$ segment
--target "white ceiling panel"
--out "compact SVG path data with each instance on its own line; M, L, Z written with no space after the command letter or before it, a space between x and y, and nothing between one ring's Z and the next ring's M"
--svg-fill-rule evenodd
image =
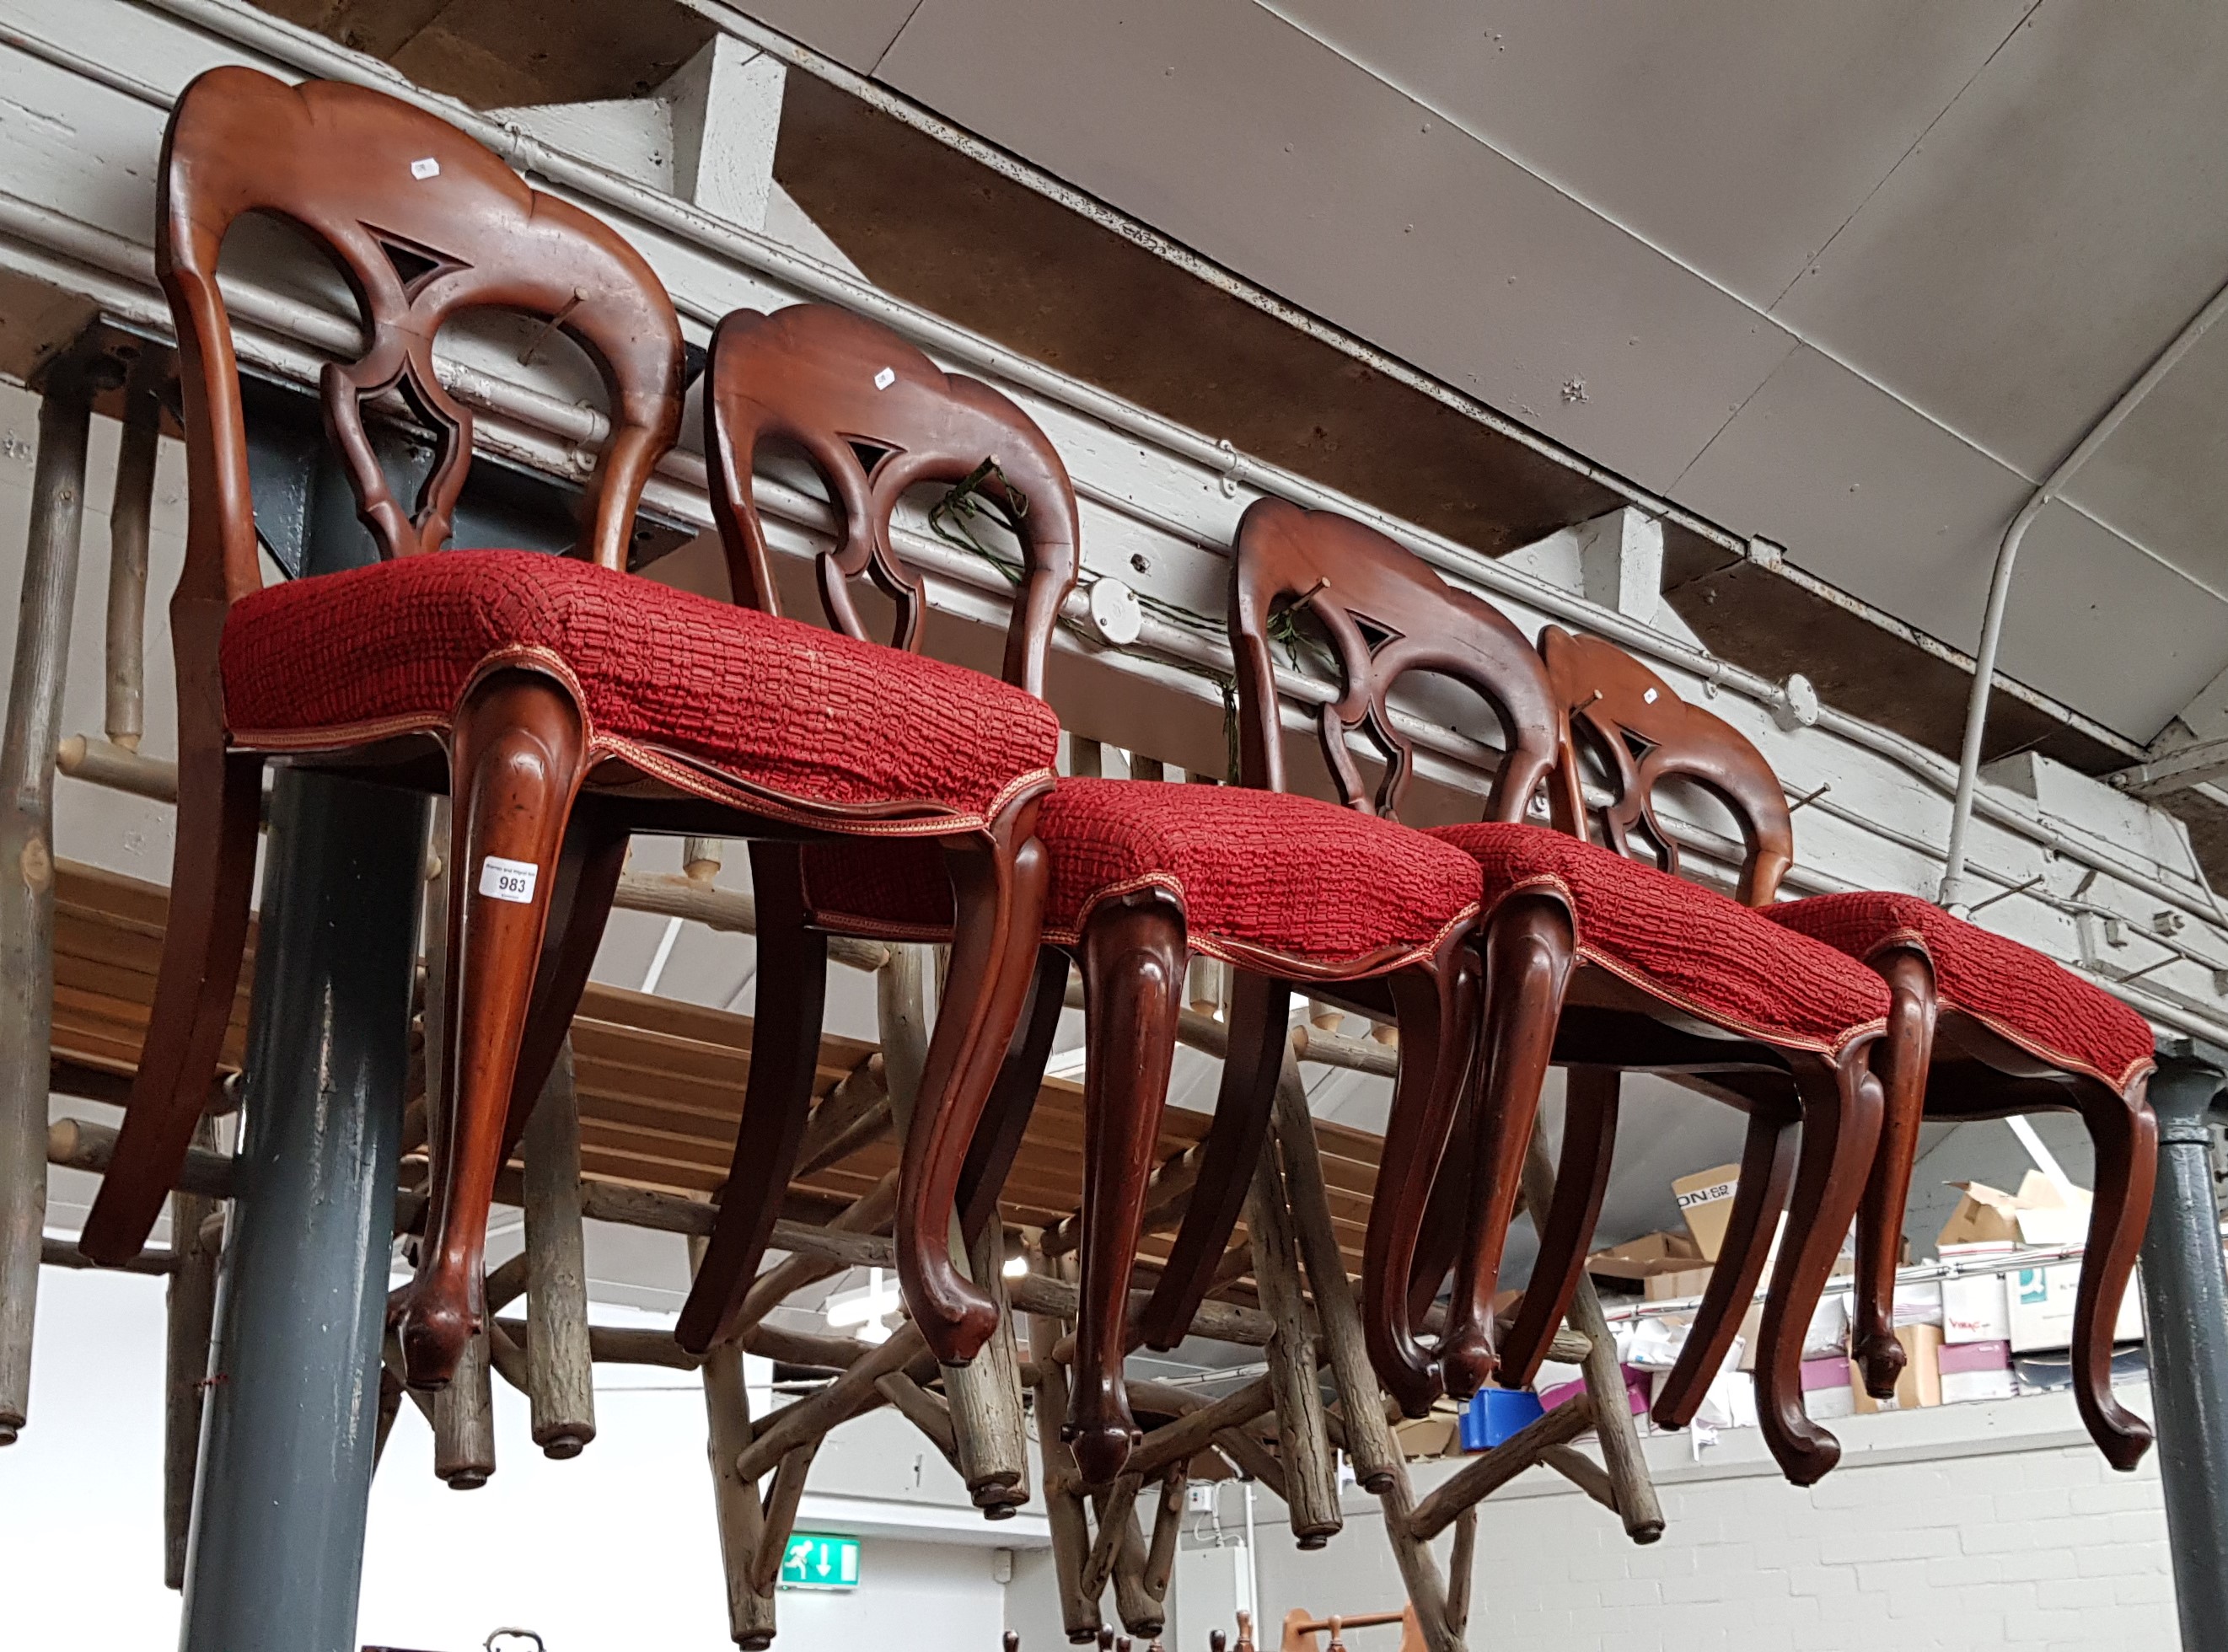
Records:
M1791 343L1769 320L1249 0L1158 0L1117 8L1066 0L925 0L882 61L880 79L1237 270L1649 486L1667 486L1783 355Z
M1482 6L1474 0L1264 0L1264 3L1493 143L1495 146L1754 304L1768 309L1857 209L2028 11L2033 0L1789 0L1761 8L1749 0L1500 0Z
M746 9L752 15L861 73L870 74L918 4L918 0L747 0Z
M2228 604L2063 503L2052 506L2037 520L2021 547L1999 661L2005 673L2078 706L2131 739L2148 741L2228 663Z
M2036 11L1791 290L1776 313L1798 331L2031 476L2044 474L2218 286L2228 265L2228 8L2199 5L2113 6L2050 3Z
M2181 361L2076 475L2065 496L2129 539L2144 545L2217 592L2228 592L2228 325L2218 325Z
M1783 544L1796 564L1958 646L1969 648L1976 638L1994 547L2004 528L2033 490L2027 483L1948 431L1913 416L1895 399L1829 358L1803 346L1794 352L1672 491L1674 499L1718 520Z

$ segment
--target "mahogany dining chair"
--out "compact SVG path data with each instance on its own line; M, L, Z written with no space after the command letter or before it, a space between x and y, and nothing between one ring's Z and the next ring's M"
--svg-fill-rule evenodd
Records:
M1277 701L1242 660L1239 688L1249 785L1215 787L1100 779L1062 779L1036 823L1049 867L1040 957L1022 1032L970 1143L956 1114L940 1166L919 1185L971 1228L995 1218L996 1193L1038 1090L1072 959L1082 966L1086 1017L1085 1136L1076 1379L1066 1431L1085 1476L1102 1482L1119 1473L1136 1434L1120 1377L1131 1336L1128 1289L1190 952L1239 965L1220 1100L1198 1191L1136 1335L1173 1341L1206 1293L1250 1181L1286 1046L1291 982L1321 996L1348 990L1403 1028L1394 1133L1426 1188L1462 1074L1474 976L1467 945L1477 879L1466 858L1370 812L1367 797L1346 789L1351 809L1274 790ZM819 590L829 622L848 634L861 629L844 579L868 571L889 592L917 590L888 529L897 496L921 475L905 456L928 446L950 458L951 445L900 408L834 395L813 371L764 368L766 354L817 352L918 374L926 361L877 324L827 308L802 306L771 317L732 317L715 339L707 401L715 497L739 598L773 605L764 530L743 479L762 435L798 445L824 477L848 547L823 557ZM814 845L802 855L800 926L900 939L948 938L952 912L935 869L900 844ZM996 433L977 426L951 467L988 470L1024 552L1005 664L1008 682L1038 688L1062 585L1048 586L1032 538L1045 521L1072 525L1075 508L1054 457L1022 487L1008 471L1009 451L1051 450L1010 404ZM708 1347L733 1320L763 1239L739 1233L707 1258L677 1332L685 1347ZM1506 775L1518 811L1553 759L1544 679L1534 659L1492 688L1519 701L1500 709L1508 726L1533 732ZM1264 547L1329 522L1264 501L1246 513L1233 577L1265 579ZM1382 692L1355 631L1357 675L1322 727L1383 727ZM1405 1403L1428 1405L1437 1374L1418 1355ZM1376 668L1384 677L1430 657L1419 646ZM1514 631L1495 643L1509 661L1530 658ZM953 378L976 404L996 393ZM902 603L898 641L918 640ZM780 1081L791 1099L803 1094L800 1072ZM943 1249L928 1224L915 1242Z
M1839 1444L1803 1414L1800 1383L1801 1341L1860 1197L1880 1130L1884 1096L1873 1057L1889 1026L1889 994L1878 977L1833 948L1770 922L1760 912L1793 857L1786 799L1726 724L1681 721L1668 690L1573 669L1574 651L1591 645L1551 625L1540 643L1556 697L1560 757L1549 791L1555 831L1483 823L1434 829L1477 858L1484 877L1487 987L1475 1092L1474 1158L1444 1173L1469 1175L1469 1220L1443 1354L1457 1393L1495 1373L1506 1386L1529 1380L1575 1289L1608 1173L1622 1072L1655 1072L1734 1105L1750 1116L1741 1185L1755 1196L1737 1207L1706 1300L1747 1304L1768 1260L1775 1213L1794 1182L1794 1205L1762 1327L1757 1376L1760 1420L1769 1447L1790 1480L1810 1484L1839 1460ZM1552 1062L1572 1069L1554 1209L1537 1213L1542 1247L1505 1353L1496 1353L1493 1303L1503 1244L1546 1068ZM1736 898L1681 879L1654 811L1655 786L1674 778L1701 786L1732 810L1745 841ZM1739 1309L1698 1325L1654 1412L1660 1424L1683 1427L1728 1353ZM1585 759L1599 759L1612 789L1604 848L1588 840ZM1889 1085L1912 1082L1908 1045L1890 1042ZM1642 847L1663 851L1660 866L1631 858Z
M1972 1120L2055 1108L2081 1114L2096 1145L2095 1202L2075 1310L2074 1368L2076 1404L2094 1440L2116 1467L2132 1470L2151 1441L2148 1427L2115 1401L2110 1388L2111 1332L2142 1237L2155 1173L2155 1124L2143 1096L2154 1057L2152 1034L2142 1016L2039 952L1964 921L1913 895L1853 891L1776 901L1774 878L1747 891L1767 919L1859 959L1879 973L1891 993L1883 1129L1858 1213L1855 1357L1876 1397L1892 1395L1905 1355L1892 1330L1892 1302L1906 1198L1922 1117ZM1649 764L1666 772L1706 752L1764 811L1784 793L1756 747L1719 718L1681 699L1654 671L1604 639L1554 634L1546 646L1557 687L1616 774L1617 800L1601 816L1610 841L1625 853L1643 830L1668 865L1677 851L1645 807ZM1565 1130L1565 1166L1553 1215L1559 1269L1585 1242L1573 1220L1588 1196L1583 1174L1604 1175L1614 1106L1575 1111ZM1732 1230L1766 1232L1783 1196L1744 1163ZM1699 1348L1721 1344L1747 1308L1748 1293L1727 1290L1707 1297L1690 1336ZM1714 1370L1694 1363L1667 1381L1662 1411L1689 1416Z
M431 1143L431 1202L422 1263L394 1308L410 1381L441 1386L483 1315L483 1254L491 1189L571 1023L633 831L791 840L845 835L919 842L947 868L962 940L928 1057L920 1117L968 1117L1007 1042L1034 953L1042 864L1030 832L1053 778L1058 723L1037 697L974 674L657 584L626 571L637 502L681 425L685 353L673 305L646 262L605 225L525 183L494 154L426 112L372 90L223 67L196 78L176 102L162 156L156 266L177 326L189 476L189 546L170 611L178 676L180 782L170 914L147 1039L117 1150L80 1240L87 1257L112 1266L137 1255L176 1175L210 1085L243 954L266 762L278 759L452 796L445 1130ZM366 354L323 369L323 413L375 545L368 565L264 586L233 330L216 266L227 229L248 213L288 219L338 262L362 312ZM611 432L584 493L579 555L445 548L473 449L473 418L436 374L434 338L453 316L490 307L540 317L586 348L609 390ZM366 431L364 402L389 394L439 437L436 463L411 509L395 499ZM759 897L778 916L778 882Z

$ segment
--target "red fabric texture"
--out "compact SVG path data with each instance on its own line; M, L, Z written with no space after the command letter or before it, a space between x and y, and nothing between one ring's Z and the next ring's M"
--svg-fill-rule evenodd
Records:
M1045 926L1047 939L1072 943L1100 902L1141 887L1164 888L1181 900L1193 950L1223 957L1266 953L1373 974L1421 957L1477 905L1478 871L1469 857L1420 832L1316 799L1240 787L1067 778L1044 801L1037 828L1050 868ZM832 925L890 935L947 933L953 918L948 882L929 845L818 844L806 849L807 880L812 908Z
M2154 1034L2142 1015L2033 949L1956 918L1920 897L1889 892L1850 892L1780 903L1768 910L1773 921L1870 964L1880 951L1900 946L1920 949L1931 962L1939 1002L1984 1023L2019 1047L2063 1069L2094 1075L2122 1093L2154 1065Z
M983 822L1031 777L1047 778L1056 751L1058 719L1039 699L983 675L673 588L567 556L498 550L439 552L272 586L234 605L221 643L226 720L240 743L312 750L447 724L460 696L483 667L509 660L551 669L576 684L598 747L659 765L655 771L685 784L707 766L747 791L794 802L805 818L816 808L892 810L898 818L849 821L848 829L882 833Z
M1483 871L1486 910L1513 892L1542 887L1559 893L1571 908L1580 955L1709 1022L1777 1045L1836 1053L1853 1037L1883 1022L1890 997L1878 975L1832 948L1769 921L1763 913L1712 891L1571 836L1539 826L1484 823L1433 829L1431 835L1470 854Z

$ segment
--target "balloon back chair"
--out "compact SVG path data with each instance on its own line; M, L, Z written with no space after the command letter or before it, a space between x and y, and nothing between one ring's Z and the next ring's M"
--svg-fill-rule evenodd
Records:
M1855 1357L1874 1396L1892 1396L1905 1356L1892 1327L1895 1274L1921 1117L1962 1121L2053 1109L2080 1113L2096 1144L2095 1200L2076 1305L2073 1360L2076 1403L2093 1438L2115 1467L2132 1470L2151 1441L2148 1427L2115 1401L2110 1386L2111 1333L2144 1231L2155 1172L2155 1122L2143 1096L2154 1057L2152 1033L2141 1015L2038 951L1975 926L1913 895L1853 891L1774 902L1768 881L1744 887L1767 918L1875 969L1892 994L1888 1032L1876 1061L1885 1081L1885 1123L1858 1216ZM1683 701L1641 663L1599 639L1565 637L1548 647L1550 666L1597 746L1614 758L1638 743L1661 750L1711 749L1762 808L1782 793L1759 752L1719 719ZM1603 816L1611 842L1623 848L1645 818L1634 807L1650 757L1623 765L1618 802ZM1691 1335L1700 1346L1724 1342L1747 1304L1726 1292L1706 1301ZM1580 1117L1577 1156L1605 1154L1604 1118L1597 1111ZM1690 1369L1666 1386L1674 1406L1689 1408L1711 1373ZM1751 1185L1745 1162L1732 1226L1762 1232L1763 1202L1742 1211ZM1757 1200L1777 1206L1766 1181L1757 1182Z
M170 916L148 1036L119 1143L81 1241L94 1260L118 1265L138 1252L175 1176L212 1077L247 924L262 767L274 757L452 796L445 1128L434 1141L424 1260L395 1309L410 1380L442 1385L483 1314L482 1259L492 1183L553 1063L597 949L631 831L792 839L847 834L937 845L960 893L960 926L980 941L954 964L954 1001L930 1048L922 1113L966 1110L973 1049L1009 1038L996 1013L1020 996L996 978L1002 960L1034 956L1030 823L1053 777L1057 722L1037 698L972 674L650 582L624 570L636 503L680 426L683 343L672 304L646 263L605 225L526 184L493 154L424 112L372 91L226 67L201 75L177 102L163 152L157 267L178 327L189 477L186 566L171 606L180 702L180 789ZM361 361L323 368L323 411L380 555L369 566L263 586L232 331L215 266L228 227L250 212L291 219L336 259L358 301L368 346ZM545 317L595 358L611 395L611 432L586 490L579 555L443 548L472 450L472 419L435 375L434 336L458 312L491 306ZM364 430L362 402L391 390L441 436L438 459L412 510L393 497Z
M1134 1337L1128 1290L1191 951L1239 965L1221 1102L1194 1201L1143 1321L1173 1342L1207 1293L1252 1175L1286 1046L1290 983L1352 983L1377 1014L1400 1013L1403 1029L1395 1112L1418 1145L1424 1186L1461 1077L1476 875L1465 858L1359 808L1259 789L1278 727L1274 685L1240 661L1249 786L1213 787L1101 779L1061 780L1037 823L1048 864L1042 951L1018 1041L970 1143L955 1118L940 1169L920 1182L943 1213L915 1240L940 1251L953 1200L970 1231L995 1218L996 1193L1041 1081L1072 959L1082 966L1086 1015L1085 1130L1076 1379L1066 1430L1084 1474L1098 1482L1117 1475L1136 1434L1122 1386L1122 1361ZM849 545L870 539L889 557L888 512L901 485L871 469L844 479L861 449L893 465L916 439L881 407L830 404L801 375L778 402L755 373L748 399L730 401L722 355L759 350L765 329L782 325L906 368L889 334L859 318L800 309L723 326L712 367L713 470L738 588L773 601L756 512L732 483L760 432L782 431L824 471ZM814 845L803 855L804 923L893 938L950 938L952 911L935 880L903 866L904 846ZM1058 462L1017 472L1009 454L1037 451L1043 439L1014 409L1014 430L979 432L954 471L987 471L1025 549L1006 662L1009 681L1038 686L1056 605L1032 536L1075 515ZM690 1348L716 1340L746 1292L756 1250L739 1240L715 1270L708 1255L678 1332ZM1518 723L1533 733L1503 778L1520 809L1553 759L1544 679L1534 662L1510 666ZM1319 535L1330 520L1264 502L1249 511L1239 541L1239 586L1253 579L1264 622L1275 592L1252 573L1272 538ZM835 552L822 564L822 596L831 622L849 631L860 623L840 598ZM1382 719L1381 691L1365 677L1347 695L1348 724ZM893 565L880 574L886 589L905 589L912 576ZM979 400L991 393L954 377L955 394ZM1513 631L1503 644L1511 663L1529 656ZM1330 530L1374 538L1356 524Z
M924 483L972 483L1014 528L1021 551L1002 680L972 675L981 695L920 708L913 736L930 747L965 740L973 720L1017 697L1039 708L1053 624L1079 569L1077 509L1066 470L1048 439L1017 406L987 383L943 370L890 329L834 306L800 304L771 314L738 311L717 328L707 367L707 428L713 500L736 599L770 614L780 610L771 551L750 483L754 458L769 442L800 450L826 486L840 532L814 565L825 618L842 637L866 635L851 584L863 575L896 604L891 657L912 660L922 642L926 599L919 575L898 556L891 518L906 491ZM675 1335L699 1351L727 1334L762 1258L807 1122L823 1006L826 936L833 932L953 943L938 1028L969 1011L963 985L996 976L998 1035L969 1043L967 1101L951 1109L918 1110L906 1143L896 1244L906 1302L943 1361L964 1364L996 1326L992 1302L951 1263L947 1214L965 1175L973 1232L988 1218L1006 1166L968 1175L967 1152L1020 1015L1056 1022L1066 975L1044 992L1034 989L1044 866L1032 844L1008 874L994 866L953 862L932 844L895 837L845 844L765 844L752 852L760 955L752 1066L726 1196ZM1014 877L1013 919L992 927L966 919L986 906L992 876Z
M1744 1109L1750 1119L1735 1210L1697 1327L1654 1411L1659 1424L1684 1426L1722 1364L1768 1259L1775 1218L1795 1183L1794 1213L1780 1250L1757 1365L1760 1419L1770 1447L1790 1479L1809 1484L1838 1461L1839 1444L1803 1415L1800 1383L1802 1338L1859 1203L1880 1129L1883 1092L1870 1060L1888 1024L1889 995L1878 978L1835 950L1770 922L1761 912L1793 858L1790 811L1760 756L1731 726L1689 708L1618 650L1548 626L1540 646L1557 698L1562 755L1550 793L1557 832L1482 824L1436 829L1476 856L1484 874L1487 999L1482 1023L1468 1228L1444 1353L1450 1382L1528 1381L1575 1288L1609 1172L1622 1072L1654 1071ZM1496 1354L1492 1307L1503 1243L1546 1066L1570 1068L1556 1203L1538 1222L1541 1251L1506 1349ZM1674 779L1701 786L1732 811L1745 842L1735 899L1676 876L1676 848L1655 816L1655 788ZM1612 793L1599 821L1607 847L1588 841L1587 759Z

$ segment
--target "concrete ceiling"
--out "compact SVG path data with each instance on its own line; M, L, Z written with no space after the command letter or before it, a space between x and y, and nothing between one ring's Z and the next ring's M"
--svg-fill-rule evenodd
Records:
M2106 8L2065 0L1656 5L1649 0L749 0L751 12L1316 312L1732 529L1784 542L1793 562L1961 648L1974 642L1996 536L2024 496L2228 274L2228 11L2157 3ZM2148 740L2228 662L2228 554L2216 547L2228 336L2193 351L2030 537L2004 654L2006 669L2134 739Z

